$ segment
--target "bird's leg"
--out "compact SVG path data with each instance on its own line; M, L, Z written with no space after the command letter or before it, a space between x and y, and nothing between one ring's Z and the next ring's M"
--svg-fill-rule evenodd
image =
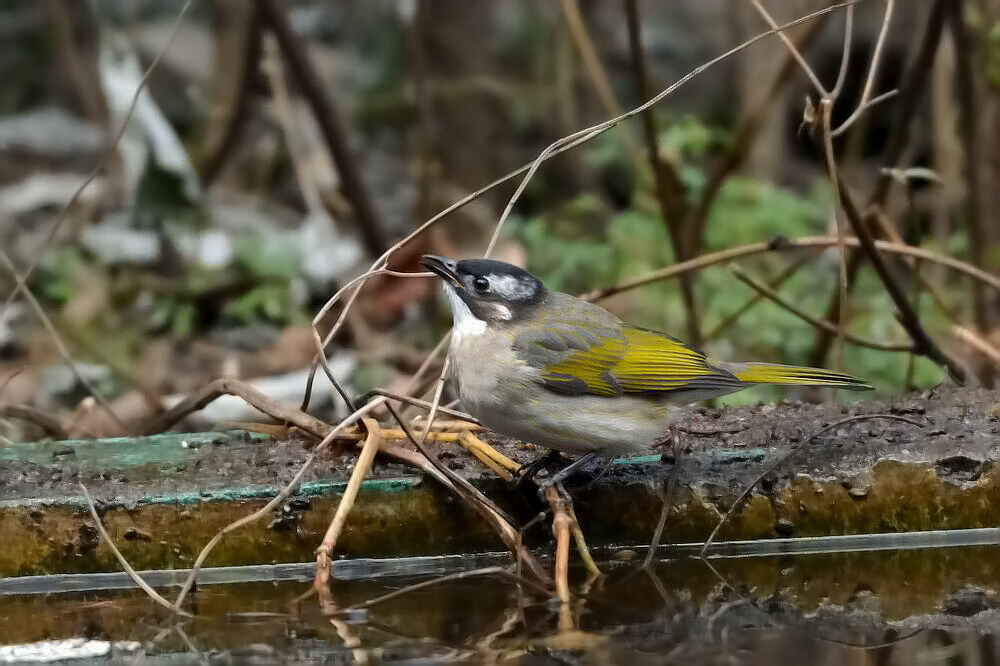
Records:
M559 459L562 459L562 455L558 451L550 450L549 451L531 462L521 466L520 470L518 470L518 477L515 483L515 489L520 489L527 480L533 479L540 470L549 464Z
M592 451L585 454L572 463L561 470L548 479L543 479L539 485L543 489L551 485L561 486L561 482L599 456L599 452Z

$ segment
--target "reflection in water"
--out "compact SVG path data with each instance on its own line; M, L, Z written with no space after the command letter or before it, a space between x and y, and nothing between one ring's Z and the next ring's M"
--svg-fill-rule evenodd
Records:
M289 605L304 588L302 584L249 584L203 587L192 599L198 618L179 625L137 592L0 598L0 644L11 644L75 637L144 643L149 655L198 652L206 661L251 663L336 661L375 662L437 661L602 664L611 663L748 664L870 665L937 664L980 666L1000 663L1000 600L993 590L999 575L995 546L962 549L840 554L712 561L717 573L700 560L683 559L660 563L652 573L618 561L604 564L607 575L588 586L579 581L573 602L561 619L558 604L508 578L494 575L452 580L395 596L366 609L363 603L417 581L396 579L334 583L329 602L339 611L328 613L315 597Z

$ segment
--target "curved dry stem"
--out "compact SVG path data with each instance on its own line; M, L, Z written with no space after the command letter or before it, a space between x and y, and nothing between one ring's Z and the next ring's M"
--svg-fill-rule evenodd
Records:
M914 351L913 345L894 345L865 340L842 330L827 320L815 318L784 299L774 290L752 278L740 268L734 266L729 269L735 277L752 289L758 294L813 326L833 334L842 336L843 340L858 346L882 351L910 353Z
M879 33L862 94L861 101L849 117L831 133L832 137L837 137L847 130L871 104L869 102L878 72L881 57L884 47L896 0L886 0L885 10Z
M781 238L768 242L755 243L714 252L658 270L641 277L625 281L617 285L592 291L580 296L586 300L597 301L633 289L660 281L674 278L684 273L696 271L744 257L775 251L785 251L805 248L834 247L840 242L837 237L824 235L791 239ZM917 247L875 240L875 246L879 251L916 258L947 267L1000 291L1000 278L978 268L966 262ZM860 247L860 241L853 236L843 239L847 246L853 248Z
M81 483L79 485L90 513L102 538L131 580L156 603L181 616L191 617L191 614L174 606L149 585L130 564L115 545L103 524L98 514L94 503L86 487Z
M794 444L788 452L762 471L755 479L736 499L721 518L703 545L699 555L703 559L719 531L732 515L736 509L750 494L753 490L764 478L790 459L795 454L818 437L847 423L864 420L882 419L899 421L923 428L924 424L901 416L889 414L866 414L850 416L842 419L821 428L808 437Z
M838 98L846 80L846 75L849 68L850 54L853 34L854 16L855 7L852 5L845 10L845 24L841 63L836 82L834 88L829 92L829 97L834 100Z

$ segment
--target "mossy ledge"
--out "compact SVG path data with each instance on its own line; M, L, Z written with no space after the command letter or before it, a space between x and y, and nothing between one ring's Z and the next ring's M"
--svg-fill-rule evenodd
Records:
M721 531L719 540L911 531L997 526L1000 511L998 394L978 389L955 389L888 402L861 402L852 406L784 404L721 410L692 410L682 423L692 434L681 434L682 452L666 535L673 542L703 541L734 498L770 463L817 430L850 414L897 414L919 422L923 427L887 420L855 421L834 429L807 445L761 484ZM261 439L230 433L197 433L124 440L31 443L0 450L0 530L6 545L0 552L0 576L119 570L118 564L97 535L78 488L81 481L100 503L102 518L123 554L139 569L188 567L205 543L224 525L264 505L308 454L304 442ZM378 464L353 510L338 549L339 555L383 557L499 550L500 543L478 516L445 491L397 465ZM272 515L226 537L206 563L215 566L310 560L335 509L352 461L350 454L334 454L320 462L302 490ZM675 465L662 448L612 465L609 472L573 491L579 518L593 546L648 543L660 511L662 493ZM516 516L528 520L540 507L532 490L519 492L465 460L465 452L442 448L448 462ZM538 454L522 445L491 436L499 448L522 461ZM525 533L530 544L545 546L550 533L540 525Z

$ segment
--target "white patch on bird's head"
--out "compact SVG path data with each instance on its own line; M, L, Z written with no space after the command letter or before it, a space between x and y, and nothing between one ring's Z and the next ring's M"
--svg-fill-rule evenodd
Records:
M490 274L488 278L490 282L493 292L504 299L517 302L532 299L536 294L538 288L534 282L523 279L507 274Z
M444 290L450 302L453 315L453 339L460 339L464 337L482 335L486 331L487 323L474 315L470 308L451 285L445 283Z

